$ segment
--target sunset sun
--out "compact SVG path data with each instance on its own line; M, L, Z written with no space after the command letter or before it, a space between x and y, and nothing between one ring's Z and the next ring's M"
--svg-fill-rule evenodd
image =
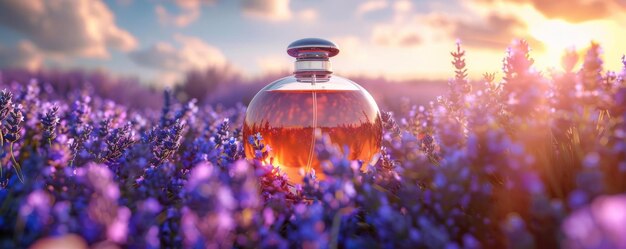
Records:
M581 50L589 46L592 41L600 42L605 46L612 45L613 34L611 24L604 21L596 21L581 23L572 23L561 20L547 20L532 25L529 29L529 34L542 43L545 49L537 56L543 60L539 62L539 66L552 67L557 67L560 63L564 50L571 49Z

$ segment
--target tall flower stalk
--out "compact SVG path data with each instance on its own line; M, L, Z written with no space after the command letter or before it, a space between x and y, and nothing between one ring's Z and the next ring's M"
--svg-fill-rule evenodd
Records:
M8 133L4 134L4 138L9 144L9 153L11 157L12 163L18 177L21 182L24 182L24 177L20 165L17 161L14 155L14 145L21 137L21 130L22 132L21 124L24 120L22 112L22 106L18 104L14 104L9 114L4 127Z
M11 111L12 103L13 94L5 89L0 92L0 154L4 155L4 130L3 123ZM0 160L0 176L2 175L3 165L2 167L2 163Z
M58 116L59 107L55 105L41 118L41 122L43 126L43 137L44 141L46 141L51 148L52 145L52 140L54 140L57 136L56 130L60 120Z

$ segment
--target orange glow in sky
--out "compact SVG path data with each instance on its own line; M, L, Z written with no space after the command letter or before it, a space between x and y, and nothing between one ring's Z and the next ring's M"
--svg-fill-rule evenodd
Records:
M574 47L582 54L593 40L602 46L605 70L621 70L621 56L626 53L626 2L622 0L447 0L434 1L402 0L321 0L317 1L275 0L260 1L256 0L220 1L188 0L157 1L149 0L99 0L85 1L63 0L56 1L34 0L30 1L8 0L0 2L0 68L60 69L79 68L104 70L119 75L139 76L144 81L161 84L173 84L180 81L188 71L214 67L226 67L248 79L274 72L292 71L293 59L285 53L285 47L292 41L306 37L319 37L333 41L340 47L341 53L332 59L335 71L340 74L382 77L394 80L411 79L447 79L453 76L449 52L455 48L455 43L460 40L466 52L469 76L476 79L485 72L499 72L507 48L514 39L521 38L529 42L537 70L560 69L560 58L565 50ZM75 8L64 8L62 2Z

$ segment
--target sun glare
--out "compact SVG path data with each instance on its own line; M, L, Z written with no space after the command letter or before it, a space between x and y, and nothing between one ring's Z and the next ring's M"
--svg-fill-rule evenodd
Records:
M591 41L597 41L604 42L610 35L609 25L600 21L590 22L575 24L560 20L548 20L534 25L529 30L531 36L540 41L544 44L545 49L541 54L537 54L538 57L542 57L545 66L552 67L559 65L564 50L573 47L578 50L588 47Z

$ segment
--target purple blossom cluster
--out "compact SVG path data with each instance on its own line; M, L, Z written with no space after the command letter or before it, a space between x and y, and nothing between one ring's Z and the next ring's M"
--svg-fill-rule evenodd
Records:
M1 82L0 107L0 248L89 248L458 248L626 248L626 92L626 58L621 72L605 71L602 67L601 48L593 42L578 68L578 55L570 50L563 58L563 70L544 75L533 69L529 45L523 40L512 43L503 61L503 79L497 82L495 73L486 73L481 81L472 82L467 78L468 64L460 43L451 54L455 77L449 80L447 93L425 107L402 102L400 109L381 113L384 124L383 146L375 164L350 160L324 135L314 146L327 179L319 180L313 171L303 176L303 184L293 185L279 167L271 164L271 148L260 135L243 138L241 129L246 109L242 104L229 108L199 104L195 99L180 102L172 91L164 91L162 110L136 108L115 102L95 91L79 91L64 95L36 77L27 82ZM243 143L253 144L255 159L245 159Z

